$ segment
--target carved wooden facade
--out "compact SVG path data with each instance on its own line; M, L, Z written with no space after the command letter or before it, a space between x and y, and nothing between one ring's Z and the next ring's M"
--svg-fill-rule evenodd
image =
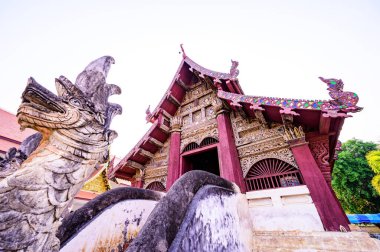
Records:
M217 159L220 176L235 183L244 192L248 189L245 182L250 176L249 171L265 164L292 167L283 171L288 175L279 179L288 183L267 184L275 187L294 185L298 183L306 183L326 230L339 230L339 224L348 229L346 218L333 193L330 183L336 145L345 118L349 117L348 113L361 111L360 107L356 106L358 99L356 94L349 92L343 92L343 84L339 79L340 87L336 88L337 79L322 79L334 93L329 92L332 100L311 100L250 96L244 94L237 77L239 72L237 68L238 64L235 60L229 74L212 71L200 66L183 53L183 59L168 89L160 102L153 112L147 111L147 121L152 123L151 128L117 166L108 175L132 180L134 186L145 187L154 182L165 184L167 191L175 181L186 172L203 163L199 163L205 152L209 159ZM279 176L277 167L270 167L273 176ZM290 174L299 182L288 182ZM263 187L251 187L247 190L265 189Z
M215 110L213 103L217 99L216 92L206 82L198 81L189 88L174 117L165 117L164 120L170 121L177 120L172 128L177 127L181 132L181 142L180 147L181 153L184 151L185 147L194 142L198 147L202 145L202 141L208 138L218 140L218 134ZM153 182L156 181L166 185L169 149L170 143L170 137L164 144L160 150L156 152L150 161L145 165L143 178L144 188ZM168 122L167 125L171 125Z
M197 143L199 146L204 138L211 137L218 140L217 124L215 118L215 110L212 102L217 99L215 91L204 82L198 82L187 92L179 110L177 111L176 115L182 118L181 147L181 153L187 145L191 143Z
M279 124L272 124L271 128L260 123L258 119L243 118L239 113L233 113L231 117L232 122L232 126L234 133L236 146L237 146L242 169L245 178L250 168L257 162L264 159L275 158L290 164L295 167L298 167L295 161L289 146L283 136L283 126Z
M159 182L163 184L164 185L166 185L167 174L168 160L169 149L170 139L168 139L164 144L162 148L154 154L153 158L146 164L144 171L143 179L144 183L144 188L145 188L150 184L153 182Z
M298 167L290 149L289 145L284 138L284 128L282 124L276 123L270 123L271 127L269 127L265 120L257 118L245 118L239 113L229 110L235 142L238 152L241 168L245 178L250 168L256 163L262 160L274 158L283 161L296 168ZM216 117L217 106L224 106L216 94L216 90L203 81L198 81L188 89L184 98L174 117L170 118L166 116L165 120L179 120L179 126L175 126L181 131L181 136L180 153L185 152L190 145L194 145L193 149L201 147L201 142L208 138L211 138L218 142L218 127ZM160 182L165 185L167 180L167 174L170 139L168 139L160 150L155 153L151 159L145 166L142 180L145 188L154 181Z

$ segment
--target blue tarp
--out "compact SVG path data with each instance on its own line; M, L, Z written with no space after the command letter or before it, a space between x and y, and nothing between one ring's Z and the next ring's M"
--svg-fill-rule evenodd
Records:
M347 214L347 216L349 220L352 224L358 224L362 223L375 224L379 224L380 222L380 214Z

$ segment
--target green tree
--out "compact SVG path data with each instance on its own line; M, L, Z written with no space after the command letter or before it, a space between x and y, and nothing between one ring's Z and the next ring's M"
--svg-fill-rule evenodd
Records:
M373 187L374 187L378 194L380 195L380 150L375 150L370 152L366 155L366 156L369 166L370 166L376 175L373 178L371 182Z
M380 212L380 197L371 185L371 181L374 176L374 173L368 164L366 158L366 154L371 151L376 149L376 144L369 142L365 142L355 139L353 139L346 142L342 145L342 151L339 153L338 158L335 163L332 175L332 186L342 206L347 213L375 213Z

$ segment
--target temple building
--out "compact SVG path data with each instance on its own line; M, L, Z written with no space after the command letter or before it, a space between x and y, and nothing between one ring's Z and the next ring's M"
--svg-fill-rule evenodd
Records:
M183 50L183 58L173 79L159 104L152 112L147 111L147 121L152 124L149 130L125 157L109 171L108 177L131 181L132 186L166 192L180 176L191 170L203 170L220 176L235 183L246 196L256 230L276 230L327 231L349 230L349 222L331 187L331 175L339 144L338 138L345 119L349 112L356 112L362 109L356 106L358 99L356 94L343 91L343 82L339 80L321 78L330 92L331 100L323 101L250 96L244 94L238 79L238 62L232 60L232 67L228 73L215 72L201 66L189 58Z

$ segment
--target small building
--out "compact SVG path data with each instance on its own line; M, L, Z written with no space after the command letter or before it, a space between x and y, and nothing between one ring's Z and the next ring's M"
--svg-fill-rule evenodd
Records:
M153 112L147 111L147 121L152 123L151 127L127 155L109 172L108 176L131 181L132 186L166 192L180 176L191 170L203 170L220 176L235 183L245 195L249 204L255 230L266 231L277 230L328 231L349 230L348 220L331 187L331 175L339 144L338 138L344 122L349 112L356 112L362 109L355 106L358 99L355 93L343 92L343 83L339 80L336 84L326 82L333 100L323 101L251 96L245 95L238 80L238 62L232 61L230 72L226 73L217 72L204 68L189 58L183 50L183 58L173 79L159 104ZM346 95L342 100L340 94Z
M17 122L17 119L15 115L11 113L0 108L0 157L4 158L6 152L11 148L18 148L23 140L29 136L35 133L35 131L31 129L26 129L23 131L20 130L20 126Z

